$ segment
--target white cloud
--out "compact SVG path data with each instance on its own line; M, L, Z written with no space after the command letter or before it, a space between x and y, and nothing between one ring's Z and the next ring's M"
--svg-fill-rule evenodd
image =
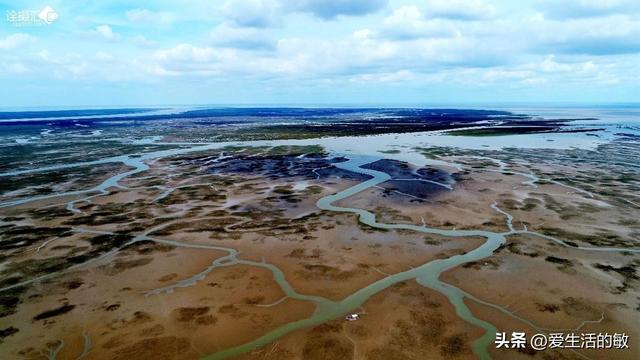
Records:
M89 21L78 25L90 30L69 35L80 35L73 41L56 43L54 38L38 38L38 44L49 49L34 56L34 50L21 51L19 47L35 39L27 34L12 34L0 39L0 55L0 63L7 72L33 74L91 81L160 81L169 76L172 83L183 84L203 80L280 82L285 85L314 83L358 85L368 83L391 84L395 83L426 84L452 83L467 86L531 87L578 83L608 84L627 83L638 78L640 46L640 22L634 13L568 18L557 22L541 10L523 7L520 12L510 12L498 2L472 1L463 3L437 0L403 3L394 8L386 7L386 2L372 3L361 9L315 2L272 0L237 0L227 2L208 18L196 24L180 23L181 31L168 33L158 25L173 24L188 17L174 9L156 12L137 8L126 12L127 21L137 23L130 26L117 19L101 18L100 23ZM373 13L369 16L356 19L344 15Z
M540 69L544 72L560 72L573 71L576 67L572 64L565 64L554 61L555 55L548 55L540 64Z
M120 38L120 35L114 32L112 28L108 25L97 25L95 29L95 33L100 36L107 40L116 40Z
M196 62L200 63L218 60L221 58L217 49L210 47L200 47L187 43L183 43L171 48L155 52L155 58L162 61L169 62L173 61Z
M531 86L540 85L548 83L548 79L541 77L529 77L531 78L526 78L520 81L521 84Z
M303 13L310 14L318 18L326 20L332 20L342 16L360 16L374 13L379 11L387 5L388 0L227 0L223 6L223 14L226 20L233 22L236 25L242 27L267 27L279 24L283 21L282 17L289 13Z
M110 62L114 60L114 56L109 53L104 51L98 51L95 56L96 60L101 61Z
M537 47L541 52L556 52L601 55L612 54L635 53L640 52L640 23L638 17L634 18L627 15L613 15L605 17L572 19L559 21L544 20L531 23L534 36L532 38L533 42L530 44L533 48Z
M18 75L29 73L30 69L26 67L23 63L19 62L11 63L8 67L9 71L15 74L20 74Z
M430 16L450 19L455 20L478 20L489 19L495 16L496 12L496 8L485 0L428 0L425 6L425 10Z
M236 50L232 49L222 48L207 46L198 46L186 43L182 43L170 48L156 51L151 58L152 63L148 64L147 68L157 75L182 76L212 76L233 73L237 66L247 67L249 62L242 62Z
M155 11L144 9L133 9L125 12L125 15L128 20L136 25L141 24L150 24L163 25L161 26L172 24L176 19L175 15L169 12Z
M249 27L239 27L231 26L228 24L221 24L213 29L210 33L211 38L213 43L218 46L234 48L260 50L273 49L275 46L275 42L261 29Z
M388 16L383 21L383 31L386 36L398 39L410 39L424 37L443 37L454 36L457 32L455 28L451 23L435 20L427 20L421 10L415 6L403 6L396 9Z
M357 83L392 83L414 81L420 75L408 70L398 70L398 71L387 73L374 73L360 74L350 78L349 81Z
M529 78L535 75L535 72L529 69L516 68L514 69L499 67L480 70L481 74L480 79L484 82L496 82L520 80L524 79Z
M280 15L279 11L282 7L279 1L265 0L227 0L222 7L222 11L225 19L240 27L252 27L261 28L273 25L278 21Z
M152 40L147 39L145 36L141 35L136 35L132 37L131 36L130 41L134 44L141 47L151 47L157 44L156 43L156 42Z
M530 86L535 86L542 85L554 82L566 85L570 83L599 84L611 83L613 81L617 81L617 77L610 72L612 66L609 64L598 64L591 60L583 61L572 61L568 60L562 61L557 60L555 55L548 55L538 62L532 62L509 67L503 66L494 67L486 69L475 69L472 78L476 79L480 79L484 82L498 83L502 82L513 83L517 83Z
M388 0L290 0L283 2L295 10L310 13L322 19L334 19L340 16L359 16L374 13L384 8L387 4Z
M421 72L437 71L443 66L486 66L500 60L503 54L496 54L491 48L451 31L452 38L414 37L418 35L425 36L430 29L422 25L426 20L417 16L413 29L417 31L399 41L395 38L381 35L380 31L369 29L361 29L338 39L324 39L320 37L287 37L272 42L260 29L239 27L223 24L213 29L210 34L212 46L203 46L187 43L156 51L153 57L155 64L147 67L157 74L178 76L183 75L236 75L243 74L248 76L267 77L284 75L321 77L340 76L357 78L359 74L369 74L380 81L389 81L401 75L407 77L408 71ZM383 25L383 33L389 30L390 22ZM366 77L359 80L367 81Z
M546 17L554 19L581 18L597 17L606 16L614 14L627 14L640 11L640 2L636 0L565 0L561 1L553 0L537 0L535 3L536 8L543 12Z
M75 78L79 78L91 74L91 63L85 61L85 57L76 53L66 53L62 55L53 55L47 50L45 49L38 52L35 59L33 68L47 75L52 74L57 78L62 79L68 76Z
M6 36L6 37L0 40L0 49L7 50L15 48L26 44L31 42L35 40L35 37L24 33L15 33Z
M593 76L601 71L601 66L597 65L591 60L579 62L560 62L555 60L555 55L548 55L544 60L534 67L535 68L544 73L568 73L574 76Z

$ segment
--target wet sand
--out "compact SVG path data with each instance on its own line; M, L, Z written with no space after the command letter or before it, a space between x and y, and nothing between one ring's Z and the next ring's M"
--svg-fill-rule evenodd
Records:
M315 308L312 302L284 298L284 292L265 263L282 271L289 285L299 293L338 301L377 281L428 262L470 252L485 242L482 237L451 237L406 230L380 229L358 222L353 214L320 211L315 205L318 200L362 182L359 177L343 178L337 174L276 176L269 172L247 175L209 170L208 162L222 158L218 151L151 162L151 169L121 182L122 188L105 195L73 203L77 212L69 210L68 202L77 198L56 198L57 210L46 216L31 213L22 221L8 218L43 206L51 200L34 202L2 211L6 223L72 228L73 235L58 239L41 238L29 249L11 249L10 258L28 271L25 260L42 260L87 253L100 246L90 242L99 232L128 234L130 242L94 260L31 283L18 297L17 311L2 319L19 327L19 331L3 339L3 350L15 357L33 358L59 350L53 358L72 359L87 351L87 358L196 358L250 342L280 325L311 317ZM520 234L507 236L507 243L492 256L447 271L441 279L488 303L510 309L510 300L518 303L517 315L546 328L574 328L586 320L605 319L592 329L627 331L635 339L637 278L623 278L618 270L637 261L637 255L620 252L592 252L560 246L539 236ZM509 174L507 169L491 165L459 175L453 191L444 190L423 201L383 188L369 188L335 204L373 211L379 222L449 230L477 229L499 233L514 228L543 232L561 226L579 246L598 246L590 236L602 229L621 238L620 244L633 243L633 223L626 222L628 209L608 206L615 198L589 195L555 183L530 183L531 177ZM316 358L473 358L472 345L484 332L455 316L452 305L441 295L410 280L389 287L363 303L366 314L358 321L349 324L339 317L324 324L295 331L247 357ZM466 297L464 302L475 316L503 329L518 329L517 319ZM230 247L239 253L234 258L248 263L210 265L229 256ZM496 359L511 355L489 350ZM514 167L510 171L530 171L531 167ZM389 324L385 332L380 331L380 323ZM557 168L568 173L576 169ZM286 166L283 171L299 171Z

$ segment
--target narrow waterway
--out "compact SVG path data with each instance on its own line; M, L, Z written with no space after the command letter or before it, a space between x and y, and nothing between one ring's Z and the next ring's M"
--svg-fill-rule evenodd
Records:
M345 155L334 150L332 154L348 157L349 161L333 164L339 168L352 172L371 176L371 178L347 189L320 199L317 203L318 208L329 211L351 213L357 215L362 223L375 228L391 230L407 230L450 237L482 237L487 240L479 247L464 254L431 261L407 271L390 275L359 290L340 301L333 301L317 296L311 296L297 293L287 281L283 272L273 264L237 259L237 250L221 247L201 246L207 249L225 251L229 254L215 261L210 267L193 277L165 288L152 290L146 295L154 295L172 291L176 288L190 286L216 267L243 264L268 268L273 274L275 280L285 293L286 297L313 302L317 309L311 317L285 324L248 343L206 356L203 359L224 359L240 355L264 346L293 331L304 328L317 325L355 311L374 295L399 282L413 280L446 296L454 307L458 316L470 324L480 327L486 332L473 343L473 351L479 359L489 359L488 346L493 340L496 330L495 326L474 316L463 301L465 297L475 300L461 290L439 280L440 275L447 270L465 263L479 260L491 256L496 249L505 242L508 235L524 233L541 237L567 247L580 250L640 252L640 249L599 248L593 247L572 247L561 240L530 231L514 229L511 216L494 205L494 209L505 215L509 231L501 233L478 230L448 230L431 228L424 225L378 223L374 214L366 210L339 206L333 204L392 179L389 175L383 172L362 168L363 165L379 160L379 157L367 155ZM34 201L70 195L108 194L108 188L121 187L119 182L129 176L148 170L149 166L144 162L170 156L220 148L224 145L219 143L151 152L145 154L113 157L91 162L79 163L3 173L0 176L12 176L82 166L89 166L119 162L131 167L133 169L114 175L95 187L85 190L36 196L0 204L0 207L10 207ZM149 237L148 231L131 241L147 240L170 243L179 246L198 247L176 242ZM114 250L88 262L66 269L69 271L112 255L120 249ZM35 279L0 289L2 291L56 275L52 273ZM79 199L68 202L68 207L72 207ZM290 140L275 143L289 144Z
M316 204L320 209L338 212L348 212L358 215L359 221L374 228L394 230L401 229L453 237L466 237L479 236L488 239L479 247L464 254L431 261L407 271L390 275L359 290L339 302L327 301L319 303L315 312L311 317L286 324L250 342L203 358L208 360L227 359L260 348L293 331L307 327L318 325L352 312L364 304L368 299L387 288L399 282L415 279L420 284L445 295L453 305L458 316L468 322L485 330L484 335L473 343L473 350L479 359L491 359L486 348L493 340L496 328L491 324L474 317L464 302L465 293L458 289L439 280L441 273L456 266L490 256L498 247L506 241L505 237L513 232L499 233L468 230L444 230L408 224L395 224L377 223L374 213L361 209L335 206L334 203L347 198L369 188L376 186L390 179L389 175L383 172L360 167L378 159L366 156L351 156L347 162L334 164L339 168L353 172L372 176L372 178L335 194L321 198ZM507 219L511 229L511 218ZM279 283L284 279L277 279Z
M566 247L583 250L610 251L625 251L625 249L584 247L575 248L558 239L525 230L516 230L513 225L513 216L499 209L494 203L492 207L497 211L504 214L509 231L500 233L478 230L446 230L408 224L390 224L377 222L375 215L367 210L337 206L333 204L391 179L387 173L360 167L379 159L371 156L359 156L349 155L349 161L333 164L340 169L371 176L372 178L337 193L323 197L316 204L321 209L331 211L357 214L360 222L375 228L390 230L408 230L451 237L483 237L487 240L480 246L469 252L444 259L433 260L407 271L390 275L363 288L340 301L314 301L318 307L311 317L283 325L252 341L202 358L204 360L217 360L230 358L241 355L262 347L289 333L306 327L315 326L355 311L374 295L399 282L415 279L420 285L430 288L446 296L454 307L457 315L465 321L484 330L484 334L473 342L472 348L475 355L482 360L491 359L487 348L493 341L497 330L495 326L474 316L464 301L465 297L475 301L478 300L459 289L438 279L443 272L460 265L488 257L505 242L507 236L520 233L540 236ZM282 272L278 270L275 274L276 280L280 285L287 284L283 289L287 295L297 299L298 294L293 291L284 278ZM638 252L638 249L626 249L626 251Z

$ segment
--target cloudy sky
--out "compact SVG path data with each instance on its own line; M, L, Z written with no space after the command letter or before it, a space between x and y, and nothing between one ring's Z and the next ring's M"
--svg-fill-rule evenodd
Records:
M197 104L365 104L369 105L565 102L595 103L618 102L640 102L640 0L284 0L84 1L0 1L0 106L52 106ZM20 22L9 15L22 11L38 12L48 4L60 15L52 24Z

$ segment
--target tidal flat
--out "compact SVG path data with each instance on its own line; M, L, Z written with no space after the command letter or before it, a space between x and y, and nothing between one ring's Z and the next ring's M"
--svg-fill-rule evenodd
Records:
M129 109L116 120L111 112L85 119L80 115L57 123L41 113L42 119L23 121L27 115L2 114L0 145L0 358L31 359L448 359L584 358L637 359L640 317L640 120L599 123L597 114L587 119L545 119L515 111L431 109L201 109L156 116ZM494 349L495 331L621 333L629 335L629 350L554 349L545 351ZM345 321L345 314L359 314L359 321Z

